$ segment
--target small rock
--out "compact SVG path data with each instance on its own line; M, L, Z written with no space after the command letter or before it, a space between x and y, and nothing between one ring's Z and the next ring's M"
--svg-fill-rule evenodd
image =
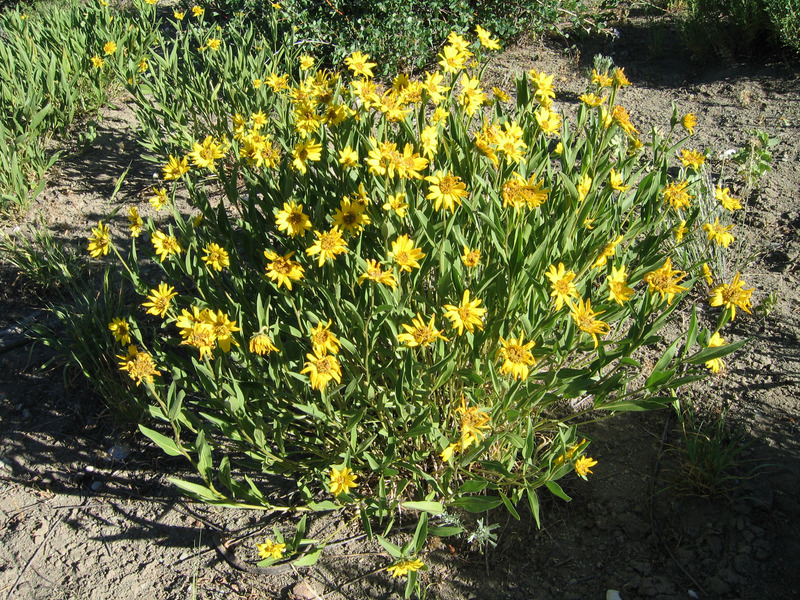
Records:
M321 598L311 584L306 580L302 580L293 586L291 593L291 597L295 600L315 600Z
M98 491L103 487L103 483L100 481L94 481L90 486L90 488L94 491Z
M108 451L109 456L113 460L118 460L122 461L128 458L131 452L130 447L124 444L119 444L111 447Z
M726 594L730 591L730 586L720 578L715 576L713 576L705 580L705 588L712 594L716 596L720 596Z

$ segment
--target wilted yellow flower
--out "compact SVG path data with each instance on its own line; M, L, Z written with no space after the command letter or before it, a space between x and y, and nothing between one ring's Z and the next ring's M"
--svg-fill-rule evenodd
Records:
M601 87L611 87L613 80L607 73L598 73L596 69L592 70L591 82Z
M449 304L442 306L445 310L444 316L452 321L452 325L457 331L459 335L463 334L464 328L471 333L476 326L479 330L483 330L483 319L487 311L485 308L480 308L481 300L476 298L470 302L470 294L469 290L465 290L463 296L461 305L457 306Z
M745 283L740 280L740 273L737 272L730 284L722 284L712 289L711 292L710 305L715 307L720 306L731 310L731 320L735 319L736 310L737 306L746 312L750 313L752 289L744 289Z
M581 176L580 180L577 186L578 196L578 201L583 202L591 189L592 184L593 180L588 173Z
M729 188L725 188L717 187L715 190L715 199L727 210L731 211L743 208L739 200L730 196Z
M578 328L591 335L594 341L594 346L596 349L599 343L598 339L598 335L604 335L608 333L610 329L608 324L594 317L603 313L594 311L591 307L591 299L584 301L581 297L577 305L572 305L571 316Z
M132 237L139 237L143 230L144 224L138 211L138 208L134 206L130 206L129 211L127 217L129 221L129 226L130 232Z
M551 189L542 187L545 181L535 182L535 173L526 181L522 176L514 171L513 178L505 183L502 190L503 202L503 207L511 206L517 209L524 207L535 209L542 205L547 199Z
M717 217L714 223L707 223L703 225L703 229L707 234L709 240L712 240L718 244L726 248L736 239L734 237L730 232L734 225L724 226L719 223L719 218Z
M426 565L419 559L404 559L399 562L386 568L386 570L394 577L399 577L407 575L408 573L417 571Z
M611 115L612 120L616 123L630 136L638 132L632 124L626 109L620 105L615 105L612 110Z
M688 113L682 117L681 122L682 125L690 135L694 135L694 129L697 123L696 116L692 113Z
M264 255L269 261L266 268L266 274L269 279L276 283L277 287L283 285L292 291L292 281L296 281L301 280L304 276L304 268L297 262L290 259L295 252L289 252L283 257L270 250L265 250Z
M589 457L583 456L576 460L575 466L575 470L578 475L585 479L588 474L592 474L591 468L597 464L597 461Z
M260 331L252 336L249 341L249 351L260 356L273 352L277 352L279 351L268 334L264 331Z
M677 284L686 276L685 272L672 269L671 257L668 257L663 266L646 274L643 279L649 286L648 290L651 294L656 292L660 294L662 300L666 299L668 304L671 304L675 294L681 293L689 288Z
M681 243L685 235L688 231L685 219L676 226L673 232L677 243Z
M597 260L593 264L591 268L600 268L604 267L607 263L608 258L613 257L616 253L616 246L623 240L623 236L618 236L617 238L605 246Z
M153 208L158 211L164 208L169 204L169 200L168 195L166 188L159 188L153 187L152 192L154 195L149 198L148 201Z
M485 412L475 407L467 407L466 403L466 399L462 394L460 406L455 409L455 412L461 414L461 450L465 450L470 445L474 442L485 439L483 430L487 428L491 417Z
M524 333L522 333L519 338L510 338L506 340L500 336L501 347L497 353L497 357L503 359L503 363L500 369L502 375L511 374L513 379L522 380L528 379L529 371L528 367L536 363L530 349L535 346L535 341L524 342Z
M667 185L662 192L665 201L669 203L675 210L690 206L691 202L691 197L687 191L688 183L687 179L679 182L674 182Z
M109 323L108 327L112 334L115 340L123 344L130 344L131 340L130 333L130 325L126 319L117 317L113 319L111 323Z
M171 299L178 294L174 291L174 287L170 286L162 282L158 287L150 290L150 295L147 296L148 302L142 303L142 306L147 308L147 313L164 318L170 306Z
M426 324L419 313L412 320L412 325L402 324L407 333L397 334L398 341L405 344L410 347L425 346L429 345L438 339L445 341L449 341L435 325L435 315L431 316L430 322Z
M615 67L612 73L612 81L613 85L619 87L626 86L630 86L631 83L626 76L624 72L624 68L620 67Z
M578 292L573 281L577 274L571 270L567 272L563 263L559 263L557 268L555 265L550 265L549 271L544 274L551 282L553 289L550 295L555 299L555 310L560 310L565 303L571 306L572 300L570 299L579 297Z
M357 487L356 480L358 476L353 473L350 468L344 467L340 470L332 466L330 473L330 491L335 497L343 493L347 494L351 488Z
M400 268L401 270L410 272L413 268L420 268L419 260L425 256L421 249L414 246L414 241L404 234L392 242L390 256Z
M286 545L285 543L277 543L269 539L267 539L265 543L257 544L258 553L260 558L265 559L272 559L277 560L283 557Z
M710 286L713 284L713 275L711 269L707 263L703 263L701 268L703 276L707 284Z
M714 373L718 373L725 368L725 364L722 358L715 358L705 362L705 366ZM721 347L725 344L725 340L720 336L719 332L715 332L709 340L707 348Z
M705 156L699 151L683 149L681 152L680 160L684 167L689 167L695 170L699 170L706 160Z
M92 234L88 240L88 249L91 257L96 258L107 255L111 247L111 238L109 228L100 221L97 227L91 229Z
M149 353L143 351L139 351L134 345L129 345L127 355L116 355L120 359L119 366L120 370L128 372L131 379L135 381L137 386L143 381L152 384L154 375L161 375L160 371L156 370L154 361Z

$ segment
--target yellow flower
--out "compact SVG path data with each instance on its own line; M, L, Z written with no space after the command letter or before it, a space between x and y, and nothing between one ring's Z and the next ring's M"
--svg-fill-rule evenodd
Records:
M703 276L707 284L710 286L713 284L713 275L711 269L707 263L703 263L701 268Z
M358 476L353 473L350 468L344 467L340 470L332 466L330 473L330 491L335 497L343 493L347 494L351 488L357 487L356 480Z
M687 191L688 183L687 179L682 181L669 184L661 191L665 201L669 203L675 210L690 206L691 201L691 197Z
M624 72L624 68L616 67L612 73L612 81L613 85L619 87L626 86L630 86L631 82L627 78Z
M310 139L298 142L292 150L293 162L292 164L296 170L303 174L307 173L307 162L315 162L321 160L322 145Z
M627 134L632 136L633 134L639 132L633 126L630 120L630 118L625 108L620 105L616 105L612 110L611 115L612 120L620 126Z
M463 248L463 253L461 257L462 262L466 267L471 268L477 267L480 263L481 256L480 253L480 249L470 249L465 245Z
M558 136L560 132L560 128L562 123L562 118L560 114L554 112L543 106L536 110L535 115L536 120L543 133L547 135L553 135Z
M358 165L358 161L359 157L357 152L348 145L344 149L339 151L339 157L338 161L343 167L348 168L354 167Z
M216 51L220 48L222 41L221 39L211 38L207 42L206 46L212 50Z
M105 55L110 55L114 54L117 49L117 44L113 41L109 41L105 43L103 47L103 51Z
M130 232L132 237L139 237L143 229L144 225L143 221L139 215L138 208L134 206L129 206L129 212L127 216L129 222L129 226Z
M449 89L449 87L440 85L444 79L443 75L438 71L426 73L426 77L423 86L423 90L428 94L430 101L434 104L440 104L445 97L444 95Z
M588 474L592 474L591 468L597 464L597 461L589 457L583 456L576 460L575 465L575 470L578 475L585 479Z
M552 85L554 75L547 75L542 72L537 72L536 69L531 69L528 74L535 89L534 94L535 99L539 102L541 106L547 109L552 105L552 101L555 96L555 92ZM554 115L558 117L560 126L560 115Z
M462 394L461 401L461 405L455 409L456 413L461 413L461 450L465 450L470 445L474 442L485 439L483 429L486 429L490 420L490 416L485 412L475 407L467 407L465 398Z
M607 263L608 258L613 257L616 253L616 246L623 240L623 236L618 236L617 238L605 246L597 260L593 264L591 268L603 268Z
M368 62L370 58L370 54L363 54L359 51L354 52L344 61L347 66L355 75L370 78L374 77L372 70L373 67L377 66L377 63Z
M271 73L264 79L264 84L270 87L276 93L289 88L288 81L288 74L278 75L275 73Z
M583 202L591 189L592 184L594 180L587 174L582 175L578 185L577 184L578 198L578 202Z
M291 259L293 252L290 252L282 257L270 250L265 250L264 255L269 261L266 268L266 274L272 281L276 282L277 287L284 285L288 290L292 291L292 281L300 281L304 276L304 268L297 262Z
M502 375L511 374L513 379L522 380L528 379L529 371L528 367L536 363L530 349L535 346L535 341L530 341L524 344L524 332L518 339L514 338L510 338L506 340L500 337L501 348L497 351L497 357L503 359L503 364L500 369Z
M425 177L425 180L431 183L428 194L426 198L434 201L434 208L437 212L443 207L451 212L455 212L455 204L461 205L461 199L468 196L465 183L457 176L450 173L444 173L438 170L435 175Z
M614 301L621 305L630 299L634 292L631 288L627 287L627 275L625 265L622 265L619 270L612 266L612 270L611 274L607 279L609 291L609 299Z
M472 116L488 99L480 85L480 78L471 78L468 74L464 73L461 78L461 91L458 96L458 101L465 110L468 116Z
M551 282L553 289L550 295L555 299L555 310L560 310L565 303L571 306L572 302L571 298L577 298L579 295L577 290L573 281L577 274L572 271L566 271L563 263L559 263L557 268L555 265L550 265L549 271L544 274Z
M141 73L146 71L149 67L149 66L148 62L146 58L142 58L139 63L138 68L138 72Z
M173 15L176 20L181 21L185 18L185 13L180 11L173 11Z
M726 248L736 239L734 237L730 232L734 225L724 226L719 223L719 219L718 216L713 224L707 223L703 225L703 229L707 234L709 240L712 240L718 244Z
M426 324L418 312L417 315L412 321L412 325L402 324L407 333L397 334L398 341L405 344L410 347L422 346L426 346L432 343L437 339L444 341L449 341L435 326L435 315L431 316L430 323Z
M352 234L358 235L363 227L372 221L365 210L365 205L358 201L352 201L348 198L343 198L338 209L333 216L333 223L337 226L348 231Z
M610 329L607 323L595 318L597 316L603 312L594 312L591 307L591 299L584 301L581 297L577 305L572 305L571 316L575 323L582 331L591 335L594 341L594 346L596 349L599 343L598 336L608 334Z
M108 327L112 334L115 340L123 344L130 344L131 340L130 333L130 325L126 319L117 317L113 319L111 323L109 323Z
M692 113L688 113L681 118L681 124L684 128L690 135L694 135L694 129L697 123L696 116Z
M509 94L500 88L495 86L496 87L492 87L492 92L495 99L499 102L506 103L510 101L510 98Z
M479 330L483 330L483 319L487 311L485 308L480 308L481 300L477 298L470 302L470 294L469 290L465 290L463 296L461 305L457 306L449 304L442 306L445 310L444 316L452 321L452 325L457 330L459 335L463 334L464 329L471 333L476 326Z
M332 354L337 354L340 348L340 343L336 335L330 331L331 321L330 319L325 325L320 321L315 327L310 330L310 336L315 354L322 355L329 353Z
M366 261L367 267L364 273L359 276L359 284L361 285L365 280L369 280L384 284L394 289L397 285L397 281L394 274L391 270L383 271L381 267L381 263L375 260L367 259Z
M490 50L500 50L500 46L498 42L491 38L491 33L483 28L479 25L476 25L475 30L480 43L484 47Z
M462 51L451 45L446 45L438 56L439 60L437 64L441 65L445 73L456 73L465 67L466 62L471 56L467 53Z
M607 99L607 96L599 96L593 93L588 93L580 96L579 95L579 99L585 104L590 107L597 107L604 103Z
M715 190L715 199L722 205L724 209L731 211L743 208L739 200L730 196L729 188L723 188L717 187Z
M601 87L611 87L613 81L611 77L606 73L599 74L596 69L593 69L592 72L591 82Z
M341 367L336 357L331 355L315 353L313 354L307 354L307 359L304 369L299 372L304 373L308 373L312 389L323 390L331 380L334 380L337 384L341 382Z
M225 144L217 142L213 136L206 136L202 144L194 143L192 151L188 153L188 157L191 158L194 165L201 168L206 168L212 171L216 170L214 161L223 157L225 148Z
M160 262L164 262L167 257L173 254L180 254L183 250L177 239L173 236L167 235L160 231L156 231L151 238L155 253L159 256Z
M399 218L405 218L409 204L405 202L406 196L403 192L396 195L389 195L387 198L387 202L383 204L382 208L386 211L394 211Z
M214 311L206 309L201 313L203 318L204 322L211 326L215 338L224 352L229 352L232 343L238 346L238 342L230 336L231 334L241 330L236 325L235 321L230 320L227 314L220 310Z
M618 173L612 168L609 175L609 183L612 188L617 191L622 192L626 191L631 187L624 185L624 178L622 173Z
M313 57L306 55L302 55L299 60L300 60L300 69L304 71L309 69L313 67L314 63Z
M517 209L524 207L531 209L539 208L547 199L551 189L542 187L545 180L535 183L535 173L526 181L522 176L514 171L513 178L505 183L502 190L503 202L504 207L511 206Z
M292 237L299 235L303 235L307 230L312 228L311 222L308 216L303 211L303 205L291 201L283 204L283 209L276 214L276 221L279 231L285 231Z
M671 257L668 257L663 266L644 275L643 279L648 285L648 291L652 294L658 292L662 301L666 298L668 304L671 304L675 294L681 293L689 288L677 284L686 276L685 272L672 269Z
M249 351L260 356L273 352L277 352L279 351L268 334L264 332L259 332L252 336L249 341Z
M330 231L324 233L315 230L314 233L317 238L314 244L305 251L309 256L318 254L318 266L322 266L327 260L335 260L336 255L348 252L346 241L343 240L338 224L334 226Z
M147 200L153 208L157 211L161 210L169 204L169 200L168 195L166 188L160 188L153 187L152 192L154 195Z
M229 254L224 248L215 243L210 243L203 248L205 255L201 258L206 264L207 268L215 270L219 272L230 266Z
M680 160L684 167L689 167L698 171L705 161L705 156L700 152L693 150L687 150L685 149L681 151Z
M257 544L258 553L260 558L265 559L272 559L277 560L283 557L285 551L286 545L285 543L277 543L269 539L268 539L262 544Z
M419 260L425 256L421 249L414 246L414 241L404 234L391 243L392 249L389 255L400 268L403 271L409 272L414 268L420 268Z
M146 296L149 301L142 303L142 306L147 308L147 313L164 318L170 306L171 300L177 294L172 287L162 282L158 287L150 290L150 295Z
M744 289L745 282L740 281L740 273L737 272L730 284L722 284L712 289L711 292L710 305L715 307L722 306L731 310L731 320L735 319L736 310L737 306L746 312L750 313L752 289Z
M153 382L153 376L162 374L155 368L155 364L150 354L146 352L138 350L135 345L129 345L127 355L116 355L120 359L119 366L120 370L127 371L131 379L135 381L138 387L144 380L151 385Z
M440 454L441 459L445 462L449 462L453 456L455 452L459 451L460 447L460 444L450 443Z
M92 234L88 240L88 249L91 257L96 258L107 255L111 247L111 238L109 228L100 221L98 227L90 229Z
M196 17L198 18L204 14L204 10L201 6L196 5L192 7L192 14Z
M408 573L417 571L425 566L421 560L417 559L404 559L399 562L386 568L387 571L394 577L399 577L407 575Z
M705 366L714 373L718 373L725 368L725 364L722 358L715 358L705 362ZM707 345L707 348L721 347L725 344L725 340L720 336L719 332L715 332L711 337Z
M677 243L681 243L685 235L688 231L685 220L683 220L675 227L674 231L674 235Z
M169 154L168 164L163 167L163 179L168 181L171 180L177 180L191 169L188 165L188 158L184 157L180 160Z
M98 69L102 68L104 64L104 60L95 54L94 56L92 56L90 60L94 68Z

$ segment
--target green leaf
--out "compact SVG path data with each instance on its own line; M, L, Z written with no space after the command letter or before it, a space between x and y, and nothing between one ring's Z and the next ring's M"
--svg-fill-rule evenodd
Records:
M140 431L154 442L167 454L171 456L181 456L185 454L177 445L175 441L159 433L140 424L139 427Z
M711 348L705 348L692 356L685 359L684 362L691 364L703 364L710 360L723 357L736 351L751 340L748 338L724 346Z
M377 535L376 537L378 541L385 550L392 556L396 558L401 558L402 556L401 548L398 546L385 539L383 536Z
M437 537L447 537L460 534L464 532L464 530L462 527L454 526L435 526L433 527L429 527L428 532L429 535Z
M324 549L324 546L321 546L310 552L305 554L293 562L294 565L299 567L302 566L311 566L315 564L319 559Z
M545 482L545 484L549 491L558 497L567 502L571 501L571 497L568 496L557 482L550 480Z
M473 496L471 497L461 497L453 500L452 505L472 513L478 513L490 510L502 504L502 500L498 498L489 496Z
M424 501L412 502L405 502L400 505L403 508L409 510L421 511L425 513L440 514L444 512L444 507L440 502Z

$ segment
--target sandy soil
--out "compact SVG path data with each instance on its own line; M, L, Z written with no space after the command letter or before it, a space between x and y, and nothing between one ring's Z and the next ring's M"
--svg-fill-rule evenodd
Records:
M518 524L500 513L487 516L502 525L497 546L484 554L462 541L438 544L426 557L431 568L423 578L433 598L601 599L609 588L619 590L623 599L788 598L800 587L800 470L800 441L796 429L800 415L800 330L798 268L800 249L800 77L797 68L770 61L694 65L668 22L637 18L619 24L620 36L615 42L587 41L577 50L529 41L510 48L493 62L492 72L499 82L530 67L556 74L557 104L568 111L584 88L584 75L597 51L613 56L635 85L622 95L636 127L668 123L672 102L697 115L696 147L711 149L711 156L746 145L754 128L779 138L771 170L745 199L747 207L737 215L736 234L745 241L739 260L742 277L754 290L754 306L774 292L778 301L769 313L739 314L728 332L732 338L751 337L751 343L728 362L728 370L690 393L706 412L730 409L730 431L740 431L746 444L727 493L710 498L686 493L678 449L682 441L670 411L620 417L591 428L592 454L599 462L591 479L564 482L573 502L545 499L541 531L526 512ZM255 544L281 516L214 510L182 499L164 481L185 466L163 455L113 419L77 373L62 370L45 346L26 344L0 355L0 599L30 598L157 599L200 598L393 598L402 595L402 585L379 570L387 563L378 545L357 539L331 547L317 566L270 577L237 570L214 546L225 538L239 562L256 563ZM68 157L58 165L37 206L42 218L62 243L82 247L89 227L119 204L141 197L152 180L153 168L139 158L133 113L123 104L104 113L99 136L88 152ZM7 267L0 268L0 332L29 316L46 321L42 300ZM333 531L347 515L320 519L310 533ZM130 171L114 205L108 201L118 176L130 165ZM337 540L359 533L345 526ZM748 191L734 180L727 181L735 192Z

